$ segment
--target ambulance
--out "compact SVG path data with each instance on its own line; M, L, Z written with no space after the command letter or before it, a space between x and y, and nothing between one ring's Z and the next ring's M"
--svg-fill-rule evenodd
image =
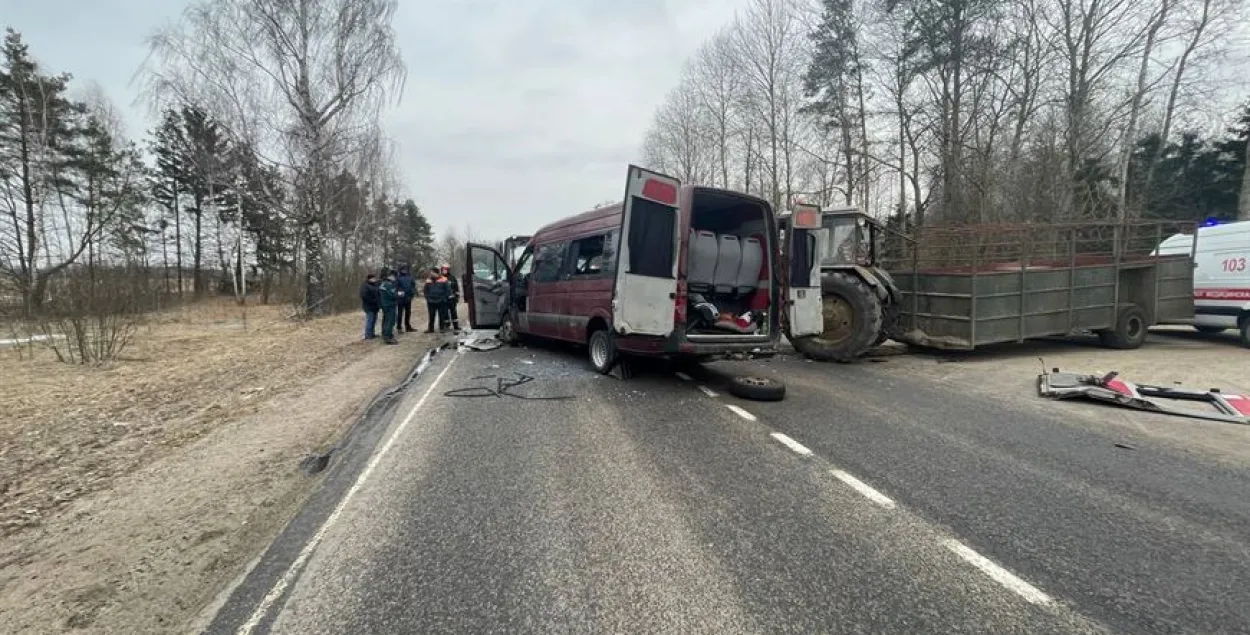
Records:
M1190 234L1177 234L1163 241L1156 251L1160 255L1193 253L1195 262L1194 289L1195 310L1194 327L1203 333L1219 333L1231 329L1238 329L1242 346L1250 348L1250 220L1205 226L1197 229L1197 247L1194 251L1194 236Z

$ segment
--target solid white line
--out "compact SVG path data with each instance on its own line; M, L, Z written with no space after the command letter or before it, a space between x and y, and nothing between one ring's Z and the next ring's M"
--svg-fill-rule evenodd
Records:
M675 372L676 376L683 381L692 381L692 377L685 373L681 372Z
M894 501L888 497L852 475L841 470L835 469L831 469L830 473L853 489L873 502L887 509L893 509L897 506Z
M328 531L341 514L348 503L365 482L381 460L410 423L461 354L457 353L435 379L403 420L395 429L378 452L374 455L340 502L304 547L272 589L266 594L248 620L236 631L237 635L249 635L261 622L274 602L280 597L297 576L302 567Z
M749 421L757 421L757 418L753 414L738 406L731 404L726 404L727 408L739 416Z
M991 578L1003 586L1019 595L1027 601L1034 604L1043 605L1050 604L1053 600L1043 592L965 545L954 539L949 539L944 541L945 546L965 560L985 573Z
M779 432L775 432L770 435L775 439L793 451L803 456L808 456L812 455L812 451L788 436Z
M701 385L697 387L705 394L710 397L715 398L719 396L716 392L709 388Z

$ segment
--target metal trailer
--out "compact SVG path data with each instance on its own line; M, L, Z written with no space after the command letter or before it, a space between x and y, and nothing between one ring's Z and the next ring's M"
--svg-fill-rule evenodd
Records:
M1082 223L1035 225L982 225L956 228L936 227L886 246L887 266L899 290L898 322L891 335L896 339L919 346L951 350L970 350L984 345L1090 332L1098 334L1103 344L1113 348L1136 348L1144 342L1149 325L1191 319L1194 314L1193 292L1194 254L1158 255L1157 246L1167 237L1179 231L1195 232L1195 225L1158 222L1132 223Z

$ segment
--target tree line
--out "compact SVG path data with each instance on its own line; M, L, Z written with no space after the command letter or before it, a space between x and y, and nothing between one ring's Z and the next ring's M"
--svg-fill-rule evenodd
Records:
M142 273L149 292L172 297L225 291L241 298L256 285L266 301L274 289L315 313L353 306L360 274L383 263L432 264L436 256L431 226L396 177L394 150L381 132L380 113L387 100L398 97L403 72L390 23L397 3L392 0L311 0L294 4L275 0L199 0L180 19L149 38L150 58L139 74L145 100L160 123L137 138L128 137L112 104L102 95L75 89L69 75L43 68L14 29L5 31L0 77L0 304L18 304L27 317L41 313L56 295L57 282L70 276L122 271Z
M1250 219L1246 150L1250 137L1250 104L1234 114L1215 104L1246 96L1244 86L1227 77L1245 58L1237 25L1244 16L1241 0L756 0L701 48L656 113L643 145L643 162L687 181L754 192L784 210L797 198L824 205L855 205L907 228L928 223L958 224L1077 219Z

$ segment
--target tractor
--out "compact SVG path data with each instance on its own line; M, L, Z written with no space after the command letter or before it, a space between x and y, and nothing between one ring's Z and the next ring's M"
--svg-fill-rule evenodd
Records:
M786 322L786 334L795 349L814 360L848 362L893 336L898 324L899 291L890 275L878 266L887 229L882 224L855 208L820 210L819 206L799 204L791 214L782 215L783 244L793 287L810 286L813 292L819 287L820 305L819 326L813 313L808 324L800 328L794 316ZM801 216L806 221L802 224L791 221ZM800 312L786 311L786 315L795 316Z

